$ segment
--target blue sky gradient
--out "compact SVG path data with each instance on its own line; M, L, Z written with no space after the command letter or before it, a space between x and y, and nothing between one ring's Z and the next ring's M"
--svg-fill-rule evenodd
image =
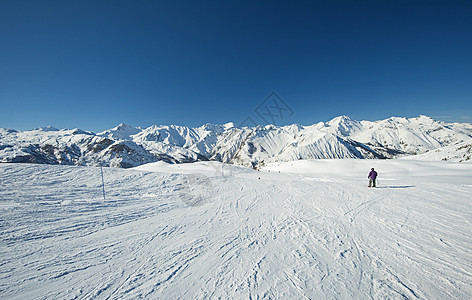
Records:
M24 130L49 125L61 128L80 128L97 132L113 127L122 122L137 126L148 126L154 124L173 124L197 126L207 123L241 122L248 117L260 124L265 124L254 111L272 91L278 93L294 112L278 121L279 125L296 123L306 125L328 120L339 115L347 115L354 119L376 120L396 116L410 117L424 114L445 121L472 122L472 1L47 1L0 0L0 127Z

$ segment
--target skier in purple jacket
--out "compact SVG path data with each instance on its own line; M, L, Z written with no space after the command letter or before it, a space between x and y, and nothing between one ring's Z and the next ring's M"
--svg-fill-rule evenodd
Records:
M369 182L369 186L367 187L376 187L376 183L377 173L374 169L375 168L371 168L371 170L368 176Z

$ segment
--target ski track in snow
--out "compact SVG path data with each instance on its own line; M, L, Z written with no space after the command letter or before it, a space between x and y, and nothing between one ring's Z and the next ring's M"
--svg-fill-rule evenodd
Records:
M102 198L100 168L14 164L0 164L0 223L1 229L0 298L5 299L444 299L469 299L472 294L471 215L470 201L472 190L467 183L472 176L458 175L441 185L423 178L407 184L399 173L384 181L389 184L376 189L367 189L365 180L348 175L328 178L265 171L259 172L231 167L229 173L217 171L181 174L105 168L106 200ZM404 161L396 163L412 169L417 163ZM460 169L472 174L470 164ZM362 171L369 170L367 161ZM442 173L433 178L441 179Z

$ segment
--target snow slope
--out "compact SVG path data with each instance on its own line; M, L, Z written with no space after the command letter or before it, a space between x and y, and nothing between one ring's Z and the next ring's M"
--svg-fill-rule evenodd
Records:
M356 121L342 115L326 123L322 122L310 126L290 125L281 127L272 125L239 128L230 123L223 125L208 124L195 128L174 125L164 126L151 126L147 128L137 128L124 124L98 134L79 130L59 130L50 127L21 132L16 130L0 129L0 162L16 162L76 165L99 165L128 168L158 161L173 163L181 163L211 160L258 168L274 162L303 159L350 158L396 158L408 155L420 154L450 146L453 151L465 143L472 144L472 124L464 123L445 123L423 116L416 118L391 118L379 121ZM460 157L453 152L449 157ZM461 161L471 156L466 156Z
M472 250L471 225L472 167L471 163L431 162L406 160L312 160L270 164L260 172L249 169L212 162L172 165L159 162L133 169L104 168L106 199L102 197L100 169L93 167L58 166L22 164L0 164L0 254L0 296L5 299L311 299L468 299L472 294ZM379 189L366 188L366 177L371 166L379 171Z
M404 157L402 159L424 160L437 161L441 160L445 161L449 161L462 162L471 161L472 157L472 141L467 141L469 142L458 143L433 150L427 152L423 154L416 155Z

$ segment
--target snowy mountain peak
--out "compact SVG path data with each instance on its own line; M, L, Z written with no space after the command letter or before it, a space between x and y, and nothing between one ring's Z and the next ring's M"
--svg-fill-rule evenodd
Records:
M430 117L423 115L419 115L418 117L410 118L406 119L411 123L414 123L420 125L424 125L429 126L435 124L440 125L444 124L443 122L435 120ZM398 119L400 119L399 117Z
M236 127L234 123L232 122L227 122L229 123L225 123L223 126L225 129L226 130Z
M58 131L60 130L52 126L48 125L49 126L41 127L34 129L34 130L47 132L50 131Z
M357 122L348 117L348 116L343 115L338 117L334 118L326 123L327 126L330 127L335 130L335 132L344 136L346 136L350 134L352 130L356 129L358 126Z
M339 123L348 122L352 121L350 117L345 115L341 115L341 116L336 117L326 123L331 124Z
M218 132L222 132L227 129L225 125L217 125L209 123L206 124L200 127L201 130L212 131Z
M103 136L114 139L123 140L130 140L132 135L138 134L141 130L135 127L128 125L124 123L122 123L117 126L111 129L105 131L98 134L99 136Z
M125 123L122 123L120 124L114 128L114 130L119 131L123 131L132 130L136 129L136 128L129 125Z
M73 128L75 129L65 130L61 130L68 134L77 135L94 135L94 133L90 131L86 131L78 128Z

